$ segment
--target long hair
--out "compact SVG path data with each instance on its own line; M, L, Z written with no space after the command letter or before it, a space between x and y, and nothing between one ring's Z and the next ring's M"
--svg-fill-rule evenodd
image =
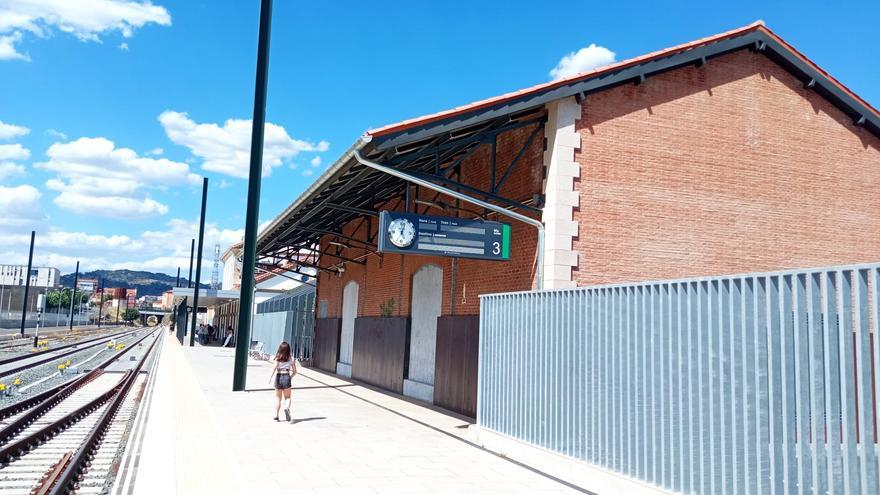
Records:
M290 345L286 341L280 342L280 344L276 353L275 360L280 362L284 362L289 361L291 356L291 352Z

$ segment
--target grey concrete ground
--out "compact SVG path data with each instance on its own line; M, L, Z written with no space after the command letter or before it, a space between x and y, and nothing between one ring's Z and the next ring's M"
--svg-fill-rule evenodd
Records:
M204 417L185 420L219 425L221 433L204 433L216 436L205 440L191 434L185 445L175 446L182 457L187 449L198 449L202 441L212 444L211 454L200 454L207 458L194 460L192 455L176 461L165 460L165 470L185 462L188 470L204 470L205 477L216 471L210 466L234 466L246 493L295 493L295 494L556 494L556 493L579 493L552 478L483 450L467 441L467 421L315 370L302 369L294 380L293 423L276 422L272 420L274 393L269 382L270 363L250 361L248 367L248 392L231 392L233 349L197 346L172 349L183 352L188 370L177 369L180 384L189 380L184 376L191 372L194 377L186 396ZM180 476L187 476L178 469L178 493L182 485L191 490L199 485L199 478L181 481ZM157 445L162 442L158 438L144 452L169 452L171 449ZM171 337L166 341L166 352L179 344ZM178 444L185 443L170 434L165 441ZM227 493L236 493L231 485Z

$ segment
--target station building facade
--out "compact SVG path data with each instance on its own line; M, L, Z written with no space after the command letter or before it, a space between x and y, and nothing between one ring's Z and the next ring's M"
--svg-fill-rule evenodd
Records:
M475 412L480 295L537 288L537 263L543 263L543 289L753 272L878 261L880 251L880 113L760 23L553 82L368 132L259 236L258 251L264 263L282 263L304 247L315 250L317 276L315 366L469 415ZM378 212L385 210L508 222L512 228L510 261L503 262L433 256L412 256L377 252ZM540 220L545 230L542 257L534 227L369 168L358 156Z

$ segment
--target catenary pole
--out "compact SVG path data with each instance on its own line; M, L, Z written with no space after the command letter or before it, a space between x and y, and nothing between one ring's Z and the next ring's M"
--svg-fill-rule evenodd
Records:
M244 239L238 327L236 335L236 346L234 362L233 391L242 391L246 388L247 356L253 307L254 278L261 180L269 57L272 0L261 0L253 119L246 220Z
M191 254L190 261L189 272L187 280L187 287L190 288L192 287L192 276L193 266L195 247L195 239L191 239Z
M69 328L71 331L73 326L74 304L76 292L76 287L78 283L79 261L77 261L76 266L75 278L71 295L70 304L70 313Z
M98 328L100 328L102 323L103 303L103 278L101 278L99 282L99 307Z
M202 260L203 242L205 221L206 209L206 203L208 188L208 177L203 177L203 187L201 203L201 211L196 262L196 271L194 287L193 308L192 323L190 329L190 336L189 345L194 347L195 332L198 314L199 291Z
M35 235L35 231L31 231L31 235L27 270L25 276L25 286L22 310L21 328L20 333L22 337L25 335L25 329L27 310L27 303L30 284L30 275L32 267L33 254ZM11 292L10 294L10 300L11 298Z
M175 288L181 287L180 286L180 273L181 269L179 266L177 270L177 275L176 279Z

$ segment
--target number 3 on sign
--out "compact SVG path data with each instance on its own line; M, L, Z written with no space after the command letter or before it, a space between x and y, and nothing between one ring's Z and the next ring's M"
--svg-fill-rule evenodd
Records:
M492 247L492 252L495 256L496 255L500 254L500 243L496 241L492 243L493 249Z

